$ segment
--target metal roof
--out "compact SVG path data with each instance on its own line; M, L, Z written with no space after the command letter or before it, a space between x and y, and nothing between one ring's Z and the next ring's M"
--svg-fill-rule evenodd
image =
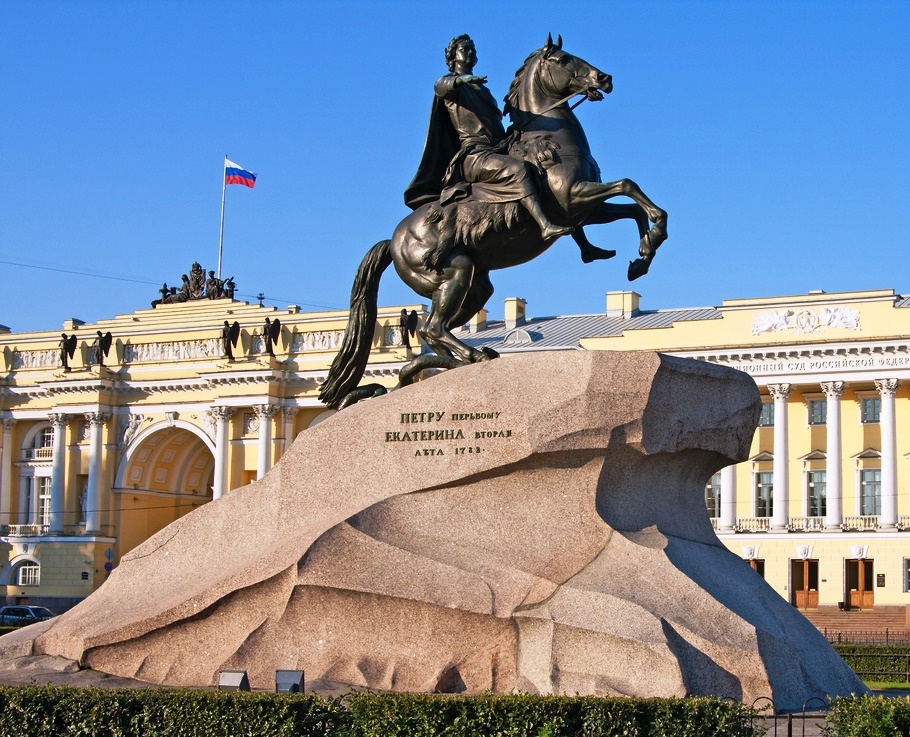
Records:
M532 318L513 328L507 329L504 321L489 321L484 329L477 332L460 331L456 333L458 339L475 348L488 347L501 352L577 348L581 339L589 337L617 336L627 331L671 327L674 322L719 319L723 316L715 307L662 310L638 313L630 317L616 317L603 314Z

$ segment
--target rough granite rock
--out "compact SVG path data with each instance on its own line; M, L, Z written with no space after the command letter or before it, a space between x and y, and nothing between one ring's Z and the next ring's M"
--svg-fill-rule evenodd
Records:
M652 353L530 352L465 367L347 409L304 432L266 477L180 519L129 553L99 591L63 616L0 638L0 662L36 655L59 655L105 673L169 685L212 685L220 669L246 669L254 688L271 688L275 669L305 669L307 677L379 689L675 696L710 693L745 700L771 695L780 709L798 709L809 697L865 691L861 683L813 626L715 538L702 498L706 480L721 467L746 459L761 405L753 379L733 369Z

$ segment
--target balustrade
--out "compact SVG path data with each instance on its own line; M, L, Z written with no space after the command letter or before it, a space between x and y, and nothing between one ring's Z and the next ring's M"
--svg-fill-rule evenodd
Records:
M24 452L24 460L50 460L53 456L53 447L40 447L38 448L27 448Z
M841 527L844 531L875 531L879 526L879 519L878 515L863 515L861 516L849 516L845 517Z
M50 535L50 524L14 524L12 525L0 525L0 536L13 538L28 537L40 537ZM62 533L54 533L70 537L90 535L95 536L116 537L116 528L112 525L107 525L96 531L87 532L84 525L66 525Z
M33 537L47 535L49 532L49 525L45 524L16 524L6 526L3 534L10 537Z
M790 519L788 526L788 531L801 532L812 532L823 531L825 527L825 517L795 517Z
M735 532L769 532L771 525L771 517L760 517L758 518L738 518L734 527Z

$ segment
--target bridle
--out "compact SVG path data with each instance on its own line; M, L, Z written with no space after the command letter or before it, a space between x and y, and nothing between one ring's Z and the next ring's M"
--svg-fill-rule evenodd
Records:
M583 103L588 97L586 91L579 91L571 93L565 97L555 102L540 112L534 114L529 117L521 124L516 123L511 126L513 130L519 133L523 131L525 127L538 118L566 103L577 95L583 95L582 99L569 106L569 110L573 110ZM559 67L568 74L570 75L572 80L577 80L578 76L574 69L571 73L563 67ZM547 56L546 61L553 63L552 58Z

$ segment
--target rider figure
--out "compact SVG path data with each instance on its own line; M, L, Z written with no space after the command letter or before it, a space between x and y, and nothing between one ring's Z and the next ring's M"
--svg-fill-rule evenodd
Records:
M504 153L506 133L502 124L502 115L493 96L485 86L486 76L476 76L472 73L477 60L474 42L465 34L452 39L446 50L446 60L450 72L435 83L435 95L426 146L418 173L405 193L406 204L413 209L438 198L442 206L467 193L465 187L450 187L459 182L480 185L471 188L472 199L477 201L500 202L518 201L539 225L544 242L551 243L561 236L572 232L573 228L559 226L551 222L542 210L539 193L528 163ZM448 169L442 177L442 167L447 165Z

